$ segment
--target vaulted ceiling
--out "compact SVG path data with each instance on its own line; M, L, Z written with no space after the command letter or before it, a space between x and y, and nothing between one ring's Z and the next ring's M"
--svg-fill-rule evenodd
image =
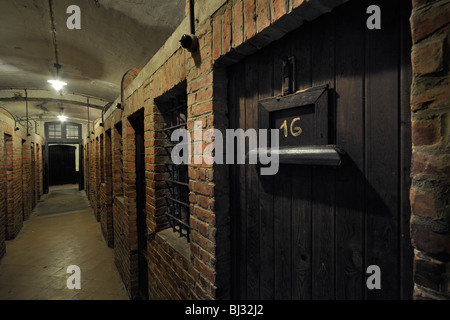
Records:
M123 75L131 68L144 66L178 26L185 16L185 0L42 0L0 0L0 106L8 110L18 119L23 119L26 115L25 97L27 96L30 119L55 120L61 109L74 121L85 121L88 117L86 105L88 96L91 107L89 116L91 120L101 116L101 107L115 100L120 94L120 84ZM74 4L80 7L81 13L81 30L68 29L65 22L72 14L66 12L68 7ZM55 60L61 65L59 72L60 79L68 84L61 93L55 91L47 81L56 77Z

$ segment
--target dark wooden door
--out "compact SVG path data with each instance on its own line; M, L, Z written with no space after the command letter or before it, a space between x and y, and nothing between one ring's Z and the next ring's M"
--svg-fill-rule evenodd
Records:
M139 294L142 299L148 299L148 274L147 251L147 235L146 212L145 171L145 157L144 134L143 116L136 117L134 123L133 121L135 131L136 161L136 195L137 217L138 247L139 280Z
M411 155L409 92L411 78L410 55L411 44L409 23L410 1L357 1L346 4L312 22L306 23L285 37L229 68L229 115L231 128L258 129L259 117L258 101L282 94L282 59L293 55L296 61L295 76L297 90L324 85L329 85L329 137L326 143L340 146L347 153L345 161L339 168L280 164L280 171L274 176L261 176L256 165L232 165L232 297L244 299L409 299L412 293L412 250L409 233L409 168ZM368 30L366 26L366 8L372 4L380 6L382 14L382 30ZM366 287L367 269L371 265L378 265L381 271L381 290L371 290Z
M79 190L84 190L84 166L85 168L84 159L84 147L80 142L79 147L79 175L78 180L79 186Z
M49 183L51 186L54 185L73 184L77 183L76 166L75 152L76 148L75 146L61 145L49 146Z

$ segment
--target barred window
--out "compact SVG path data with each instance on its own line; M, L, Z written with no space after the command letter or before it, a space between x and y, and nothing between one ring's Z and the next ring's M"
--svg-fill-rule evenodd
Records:
M167 188L167 192L165 196L167 207L165 214L173 231L179 233L180 237L186 237L188 241L190 240L189 211L189 187L188 168L186 164L175 164L171 161L170 156L175 143L171 142L170 138L173 131L180 128L186 128L187 112L187 108L186 95L172 99L161 111L165 121L165 126L161 131L165 134L167 138L163 147L168 155L165 165L167 174L167 178L164 181Z
M61 125L62 124L49 124L48 127L48 137L51 139L58 139L62 138Z

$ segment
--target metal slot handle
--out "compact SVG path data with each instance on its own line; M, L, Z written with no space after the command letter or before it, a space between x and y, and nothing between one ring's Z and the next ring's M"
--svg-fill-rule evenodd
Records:
M343 156L345 153L341 148L335 145L314 145L310 146L282 148L277 150L257 148L249 151L247 155L247 159L250 157L257 157L259 159L260 154L274 155L276 151L278 155L279 163L284 164L314 165L327 166L334 166L336 167L341 165L343 160Z

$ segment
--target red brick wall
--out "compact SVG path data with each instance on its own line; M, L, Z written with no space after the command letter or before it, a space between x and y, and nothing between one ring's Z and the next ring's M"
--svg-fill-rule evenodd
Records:
M5 133L4 140L2 139L4 143L4 156L3 154L4 166L5 182L4 186L5 190L6 201L4 209L5 225L5 239L9 239L11 238L10 234L13 234L14 208L14 201L13 178L13 162L14 158L13 149L13 139L11 135Z
M412 243L415 248L414 273L415 288L414 299L450 299L450 279L449 275L450 257L450 216L449 212L450 186L450 129L449 50L449 29L450 3L447 1L413 0L413 11L410 19L413 39L412 57L413 79L411 99L412 123L412 156L411 171L412 183L410 195L412 213L411 220L411 233Z
M5 228L6 226L6 203L7 195L5 194L6 190L6 174L5 151L5 145L4 141L5 141L4 135L0 130L0 182L1 180L0 187L0 245L0 258L5 254L6 250L5 240L6 236Z
M0 198L0 259L4 254L6 249L5 240L14 239L19 233L23 226L23 221L29 218L35 203L33 203L33 194L35 194L35 200L38 201L42 193L43 178L42 173L42 152L37 152L37 145L42 146L43 142L42 138L34 134L28 136L24 130L14 130L14 121L7 113L0 110L0 192L2 196ZM31 177L32 160L31 143L35 144L35 179L33 185Z
M117 139L117 133L113 133L116 144L111 145L111 132L106 133L103 126L98 126L90 135L88 140L85 144L85 171L86 188L89 199L94 212L94 216L100 223L101 231L104 238L109 247L114 247L113 217L113 162L112 151L117 147L116 143L121 139Z
M211 128L227 129L227 81L225 67L246 55L253 53L261 46L276 40L300 25L304 19L312 19L346 1L307 1L227 1L213 16L197 28L200 51L192 54L181 48L177 50L129 96L124 96L123 110L115 110L106 120L104 126L96 129L94 140L106 130L112 129L112 159L114 246L116 264L131 297L136 296L138 287L136 206L134 142L135 134L127 117L144 107L146 177L147 195L147 220L148 234L155 235L148 240L149 274L149 295L151 299L204 299L225 298L229 296L229 222L228 174L226 166L214 166L205 164L189 166L191 227L191 241L188 245L189 258L176 251L173 244L158 233L168 225L163 215L164 206L164 165L160 141L162 137L158 130L162 124L160 111L154 100L185 81L188 104L188 129L193 131L194 121L201 121L203 130ZM98 163L98 156L90 152L90 180L91 200L95 208L95 198L99 192L94 187L96 181L92 176L100 174L93 163ZM114 126L122 122L121 138ZM123 185L120 178L122 165L123 171ZM123 146L122 163L119 148Z
M23 204L23 218L28 219L32 209L32 197L33 187L31 184L31 144L28 138L22 142L22 171L21 175L22 179Z
M39 200L43 193L43 181L39 178L43 176L43 169L42 148L42 142L38 142L36 143L35 156L35 184L36 202Z
M110 131L105 134L104 140L104 164L103 166L104 182L102 185L102 210L101 212L102 230L104 237L109 247L113 247L114 242L113 225L113 215L112 208L113 200L112 161L111 136L111 132Z
M118 196L124 195L123 194L123 153L122 132L121 134L122 126L120 122L117 127L112 125L111 129L112 133L111 134L112 154L111 152L112 160L112 175L113 195Z
M100 221L100 209L101 211L100 194L101 185L100 178L100 155L99 130L95 130L94 134L91 134L89 146L89 155L90 159L89 166L89 198L93 209L94 215L97 221Z
M167 241L162 236L157 236L154 240L149 243L149 254L152 258L152 262L149 266L149 295L151 299L164 300L171 300L175 299L190 300L197 297L194 294L195 283L194 278L194 271L189 259L184 256L178 251Z
M23 225L23 191L22 168L22 134L17 131L13 135L12 149L13 157L11 179L12 177L11 183L12 197L11 202L12 200L12 207L9 215L7 233L8 231L8 238L12 239L16 237L20 231Z
M137 217L136 200L136 176L135 153L135 132L129 120L127 118L122 120L123 130L123 134L122 138L123 144L123 191L125 210L124 212L127 218L127 226L125 226L128 253L127 257L129 260L130 271L128 288L131 296L136 296L138 289L138 260L137 251L138 247L137 236L137 226L136 221Z
M123 196L118 196L114 198L113 207L114 235L114 258L115 264L128 291L130 293L131 276L130 259L130 252L128 238L129 231L128 222Z
M94 140L106 130L111 129L113 152L105 157L112 157L112 184L113 194L114 248L116 264L131 297L137 294L137 246L134 131L127 118L144 107L147 210L148 244L149 270L149 295L151 299L216 299L229 297L230 256L229 227L229 192L227 167L203 164L189 166L191 227L191 239L188 258L177 251L172 243L160 234L167 225L163 215L164 172L159 129L162 124L161 114L154 99L162 96L178 85L185 83L188 105L188 129L193 131L194 121L201 121L203 131L210 128L227 129L227 84L226 67L253 53L303 24L314 19L346 1L309 0L233 0L225 2L206 22L196 26L196 34L199 39L199 51L192 54L180 48L168 57L162 65L148 76L133 93L124 96L123 110L118 109L108 116L104 126L96 129ZM413 143L411 200L412 208L411 231L413 243L417 250L415 267L416 297L443 297L448 295L448 258L449 254L448 221L448 153L448 80L448 18L448 1L415 0L411 22L414 44L412 56L414 79L412 94L412 139ZM98 146L93 143L90 154L90 180L91 198L98 196L95 177L98 173ZM122 121L122 136L115 130L115 125ZM126 82L129 88L134 84ZM194 150L193 158L199 150Z
M88 197L90 201L92 207L94 208L93 204L93 200L95 197L95 189L94 184L95 186L93 174L95 173L94 168L95 164L93 138L89 137L87 143L87 165L85 168L87 185L88 193Z

